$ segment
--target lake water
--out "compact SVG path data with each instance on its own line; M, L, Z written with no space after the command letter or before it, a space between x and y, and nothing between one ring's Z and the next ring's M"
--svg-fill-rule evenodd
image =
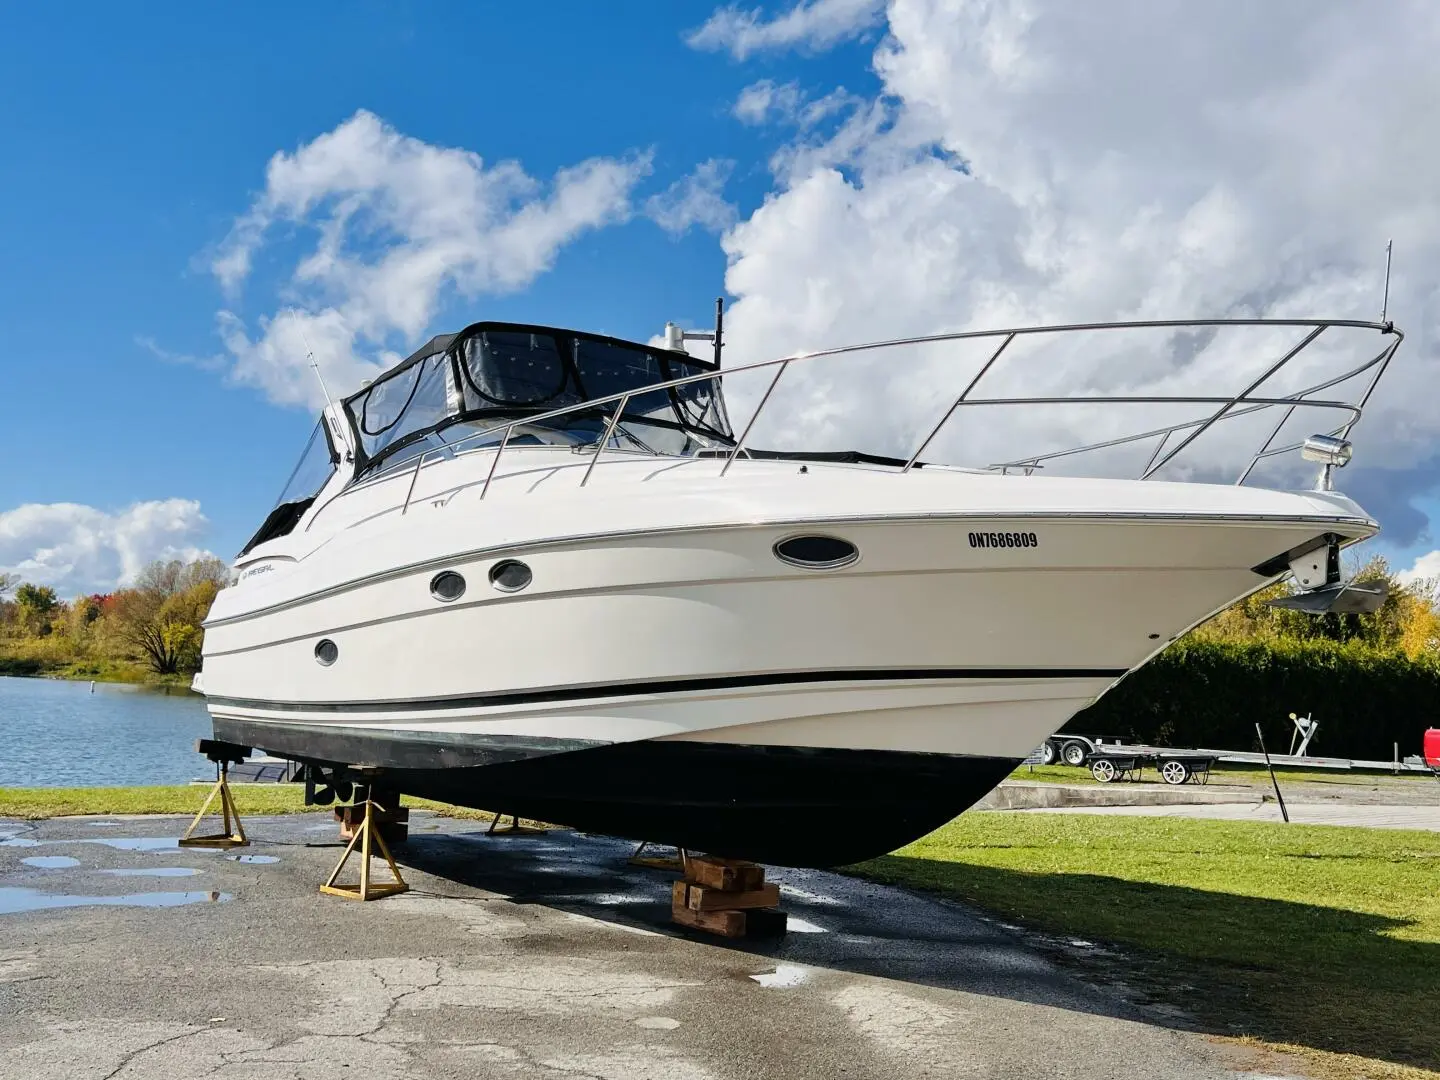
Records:
M201 696L177 689L168 693L124 684L96 683L92 694L88 682L30 678L0 677L0 786L115 786L182 783L205 776L214 768L194 751L194 740L211 735L210 721Z

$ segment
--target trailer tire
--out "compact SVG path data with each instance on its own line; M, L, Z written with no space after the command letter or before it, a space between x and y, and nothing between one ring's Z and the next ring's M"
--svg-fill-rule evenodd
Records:
M1073 766L1082 766L1089 751L1086 745L1081 742L1072 740L1064 743L1061 750L1062 760L1067 764Z
M1052 765L1056 762L1058 755L1054 742L1050 740L1046 740L1040 749L1041 759L1043 765Z
M1172 785L1179 785L1185 783L1190 774L1190 769L1184 762L1176 760L1169 760L1162 763L1160 769L1161 776L1165 783Z

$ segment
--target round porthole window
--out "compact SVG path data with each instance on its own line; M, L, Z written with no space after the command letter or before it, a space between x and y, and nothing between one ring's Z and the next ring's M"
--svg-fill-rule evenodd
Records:
M315 645L314 654L317 661L323 666L330 666L338 659L338 647L334 641L329 639L322 639Z
M430 584L430 592L435 599L444 602L454 601L464 594L466 587L466 582L463 576L453 571L445 571L435 575Z
M493 587L502 592L516 592L522 590L532 582L533 574L527 564L517 560L503 560L492 567L489 573L489 579Z
M774 548L775 555L782 561L795 566L810 569L834 569L851 564L859 558L859 552L855 545L840 538L816 535L794 537L778 542Z

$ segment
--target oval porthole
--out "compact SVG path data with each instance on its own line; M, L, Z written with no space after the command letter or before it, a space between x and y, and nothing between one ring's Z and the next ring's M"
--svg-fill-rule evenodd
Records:
M464 594L466 587L466 582L463 576L453 571L445 571L435 575L430 584L430 592L435 599L444 602L454 601Z
M489 573L489 579L493 587L502 592L516 592L522 590L532 582L533 574L527 564L517 560L503 560L492 567Z
M323 666L330 666L338 659L338 647L334 641L329 639L322 639L315 645L314 654L317 661Z
M848 565L858 560L859 552L855 545L840 538L816 535L794 537L778 542L774 548L775 555L782 561L795 566L810 569L834 569Z

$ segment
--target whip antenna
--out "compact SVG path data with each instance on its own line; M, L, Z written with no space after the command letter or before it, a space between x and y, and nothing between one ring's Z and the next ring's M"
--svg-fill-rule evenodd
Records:
M1388 306L1388 295L1390 286L1393 239L1387 241L1383 299L1382 306L1381 323L1387 322Z
M320 385L328 407L334 404L329 393L315 357L304 331L303 326L295 312L292 308L290 313L305 346L307 359Z

